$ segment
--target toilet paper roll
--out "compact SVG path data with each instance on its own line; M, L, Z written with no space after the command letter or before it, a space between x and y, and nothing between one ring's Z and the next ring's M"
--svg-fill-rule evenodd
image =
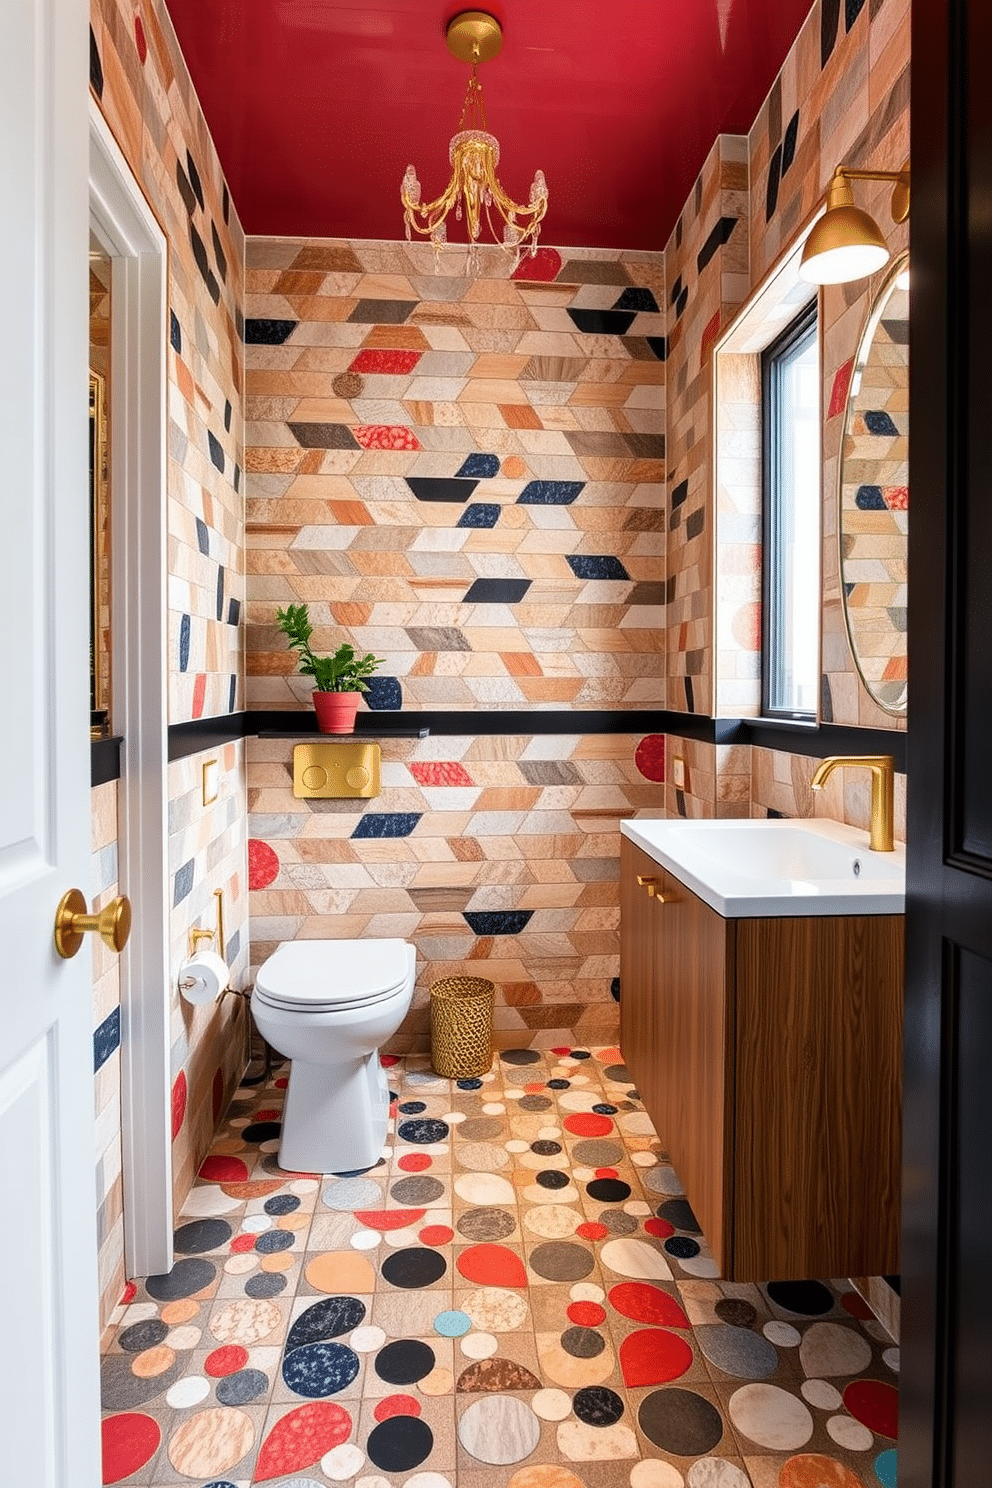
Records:
M204 1005L214 1002L228 986L230 981L230 970L222 958L214 952L206 951L194 954L182 966L179 979L182 996L192 1005Z

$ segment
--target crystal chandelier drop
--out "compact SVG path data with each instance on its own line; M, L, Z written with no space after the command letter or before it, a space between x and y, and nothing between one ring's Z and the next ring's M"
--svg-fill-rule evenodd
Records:
M482 88L477 71L479 63L497 56L503 43L499 22L482 12L470 11L457 15L448 25L446 37L449 50L460 60L471 62L472 70L457 133L451 138L448 154L453 173L444 192L432 202L421 202L421 185L413 165L408 165L401 188L407 240L415 233L429 238L435 249L435 272L442 249L448 246L447 218L453 210L457 222L465 219L468 242L468 268L474 273L478 268L478 248L484 220L494 241L511 259L511 271L517 267L523 250L536 254L541 222L547 210L548 192L543 171L536 171L526 206L515 203L505 192L496 174L500 156L499 141L488 131Z

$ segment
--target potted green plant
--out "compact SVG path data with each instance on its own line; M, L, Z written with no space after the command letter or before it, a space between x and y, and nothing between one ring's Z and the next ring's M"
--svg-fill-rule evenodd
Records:
M384 662L369 652L360 657L349 643L343 643L331 656L320 656L314 653L310 644L313 628L309 617L308 606L304 603L277 610L277 624L287 638L289 648L298 652L298 670L314 679L313 701L320 731L326 733L353 733L360 695L368 690L365 680Z

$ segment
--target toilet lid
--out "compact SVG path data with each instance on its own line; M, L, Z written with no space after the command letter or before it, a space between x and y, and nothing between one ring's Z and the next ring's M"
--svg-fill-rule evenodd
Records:
M256 975L255 990L261 1000L271 1005L313 1012L350 1009L376 1003L394 994L406 982L414 949L403 939L371 939L359 940L303 940L283 943L261 966Z

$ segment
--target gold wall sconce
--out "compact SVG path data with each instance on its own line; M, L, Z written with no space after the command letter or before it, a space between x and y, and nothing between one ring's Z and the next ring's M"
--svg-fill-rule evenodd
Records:
M826 211L814 225L805 243L798 272L803 279L814 284L846 283L875 273L889 260L890 252L881 230L873 217L855 205L851 182L857 180L892 181L894 185L891 201L893 223L901 224L908 219L910 207L910 169L908 160L900 171L875 171L840 166L835 171L826 195Z

